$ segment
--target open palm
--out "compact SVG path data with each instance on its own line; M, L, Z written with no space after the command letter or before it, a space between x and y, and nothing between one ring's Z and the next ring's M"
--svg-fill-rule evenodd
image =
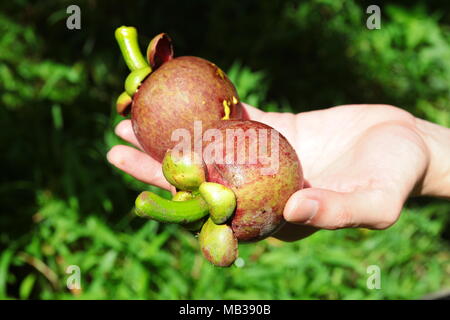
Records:
M419 188L428 164L428 149L415 129L415 118L405 110L385 105L346 105L323 110L296 114L286 113L267 113L247 105L243 105L249 118L269 125L281 132L294 147L301 161L306 182L305 188L297 192L289 199L284 211L284 217L289 223L275 236L284 240L297 240L321 228L334 229L349 227L364 227L380 229L390 226L398 219L402 207L408 196ZM114 165L144 182L167 189L171 188L162 175L160 164L142 151L133 132L130 120L124 120L116 128L116 134L139 149L121 145L113 147L108 154L108 160Z

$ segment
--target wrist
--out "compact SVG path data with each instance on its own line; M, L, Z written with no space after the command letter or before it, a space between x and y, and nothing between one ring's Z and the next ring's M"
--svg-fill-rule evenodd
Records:
M420 191L420 195L432 196L446 198L450 199L450 129L435 124L418 118L416 118L416 126L419 133L426 144L429 152L429 162L427 170L423 180L422 186Z

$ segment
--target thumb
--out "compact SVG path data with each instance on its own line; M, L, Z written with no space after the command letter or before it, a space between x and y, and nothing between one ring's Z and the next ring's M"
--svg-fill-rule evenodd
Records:
M400 213L402 206L402 201L393 201L389 195L381 190L364 190L352 192L337 192L325 189L311 188L307 188L298 191L291 196L286 205L284 211L284 217L288 222L307 225L325 229L336 229L354 227L364 227L376 229L383 229L388 227L395 223Z

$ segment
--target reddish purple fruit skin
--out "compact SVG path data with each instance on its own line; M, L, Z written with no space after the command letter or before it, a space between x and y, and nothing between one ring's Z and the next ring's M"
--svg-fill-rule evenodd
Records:
M265 166L260 163L256 164L207 164L208 172L208 181L220 183L232 189L237 197L237 206L231 224L234 233L239 241L257 241L269 236L278 230L284 223L283 210L287 201L292 194L303 187L303 175L301 165L296 153L285 137L279 134L279 168L277 173L273 175L262 175L260 169ZM219 128L225 138L225 130L240 128L244 130L251 128L258 129L274 129L264 124L255 121L243 120L220 121ZM247 156L249 147L247 142L245 149ZM269 142L269 154L271 150ZM235 149L237 144L235 140Z
M195 120L201 120L203 129L206 129L218 120L222 119L225 115L224 106L224 101L228 101L230 108L230 119L241 119L242 109L236 89L219 67L209 61L196 57L187 56L176 58L164 63L143 82L133 98L132 108L132 125L138 140L148 154L161 162L167 150L173 147L177 142L171 140L172 132L179 128L186 128L193 133L193 125Z

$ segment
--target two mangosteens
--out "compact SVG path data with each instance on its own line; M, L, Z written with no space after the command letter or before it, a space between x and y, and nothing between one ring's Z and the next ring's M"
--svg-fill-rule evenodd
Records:
M216 266L230 266L238 256L238 241L248 242L262 240L277 231L284 224L283 209L291 194L303 187L302 169L295 150L279 132L267 125L254 121L242 119L242 107L235 87L222 70L213 63L197 57L174 57L171 39L165 34L160 34L153 38L147 49L147 59L143 58L138 48L136 28L121 27L116 30L116 37L125 60L131 72L125 82L125 92L121 94L117 102L117 111L123 115L131 113L132 126L138 140L148 154L161 162L164 176L170 184L176 187L177 192L170 201L150 192L143 192L137 197L135 205L136 213L162 222L178 223L199 234L200 247L204 256ZM201 137L193 138L195 123L201 123Z

